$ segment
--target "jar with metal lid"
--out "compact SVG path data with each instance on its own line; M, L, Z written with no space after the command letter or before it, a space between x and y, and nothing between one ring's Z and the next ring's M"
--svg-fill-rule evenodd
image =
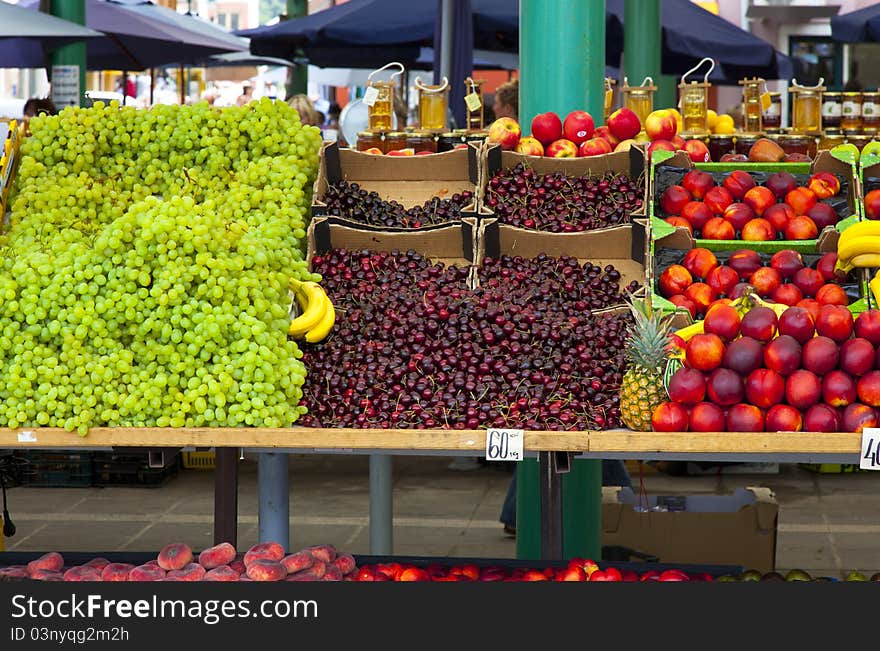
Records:
M877 133L880 128L880 92L877 91L873 92L862 92L862 128L863 132L872 134Z
M770 92L770 105L763 114L763 125L766 133L770 131L781 127L781 92Z
M447 132L439 135L437 139L437 151L441 152L454 150L455 146L464 142L463 134L454 132Z
M751 148L761 137L760 135L744 134L737 134L735 140L735 153L738 154L748 155Z
M393 131L385 134L384 146L385 148L385 153L395 150L403 149L407 147L407 133L402 131Z
M846 141L851 144L855 145L860 151L869 143L875 138L871 135L865 135L860 133L857 135L846 135Z
M477 142L485 140L488 136L488 130L469 130L464 136L464 142Z
M818 150L830 150L837 146L845 143L846 138L842 130L838 129L826 129L821 137L817 146Z
M834 129L841 128L841 119L842 109L840 92L827 92L823 94L822 117L822 123L824 127Z
M735 153L734 138L732 134L713 134L708 137L707 147L709 151L711 161L716 162L720 162L722 156L731 153Z
M799 153L814 158L817 151L817 140L815 135L795 133L784 133L777 136L775 140L783 150L786 155L790 154Z
M426 131L414 131L407 134L406 143L406 147L413 149L415 153L426 151L433 153L437 153L437 141L434 133Z
M844 131L851 130L860 130L862 126L862 96L861 92L843 92L842 97L841 127Z
M358 151L366 151L373 148L378 149L381 153L385 153L383 138L383 133L380 132L365 131L357 133L356 147Z

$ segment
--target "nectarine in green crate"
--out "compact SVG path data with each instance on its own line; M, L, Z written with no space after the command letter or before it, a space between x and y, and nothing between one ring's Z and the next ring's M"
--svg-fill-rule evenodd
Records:
M684 152L654 152L650 168L648 211L652 230L652 243L678 232L687 233L694 241L693 246L719 251L747 248L768 253L786 249L807 253L835 249L837 233L862 217L854 161L821 152L812 163L693 163Z

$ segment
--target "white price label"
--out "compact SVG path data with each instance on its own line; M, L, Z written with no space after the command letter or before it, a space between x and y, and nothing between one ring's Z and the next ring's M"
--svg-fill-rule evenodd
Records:
M523 458L523 448L524 430L520 429L488 429L486 439L486 459L489 461L521 461Z
M480 109L482 105L481 98L479 94L475 93L471 93L466 95L464 99L466 106L469 111L474 112Z
M367 106L372 107L375 103L378 98L379 93L376 87L371 87L367 88L363 97L363 101Z
M23 431L18 433L17 437L19 443L36 443L37 439L33 432L29 431Z
M862 432L862 440L860 460L860 469L867 470L880 470L880 428L865 428Z

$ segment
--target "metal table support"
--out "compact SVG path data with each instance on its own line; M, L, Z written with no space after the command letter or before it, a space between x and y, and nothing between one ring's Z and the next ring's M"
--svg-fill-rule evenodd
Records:
M258 463L259 516L259 542L276 542L282 545L285 550L289 549L289 537L290 533L289 514L288 454L284 452L260 453Z
M393 479L392 456L388 454L370 454L369 459L370 517L370 554L375 555L386 556L393 554Z
M554 452L540 452L539 456L541 520L541 558L547 560L563 560L563 509L562 476L558 471Z

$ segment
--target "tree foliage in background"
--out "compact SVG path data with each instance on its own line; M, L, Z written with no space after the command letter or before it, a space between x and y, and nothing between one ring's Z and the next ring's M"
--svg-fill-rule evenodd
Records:
M271 20L286 12L286 0L260 0L260 24L262 25L267 23Z

